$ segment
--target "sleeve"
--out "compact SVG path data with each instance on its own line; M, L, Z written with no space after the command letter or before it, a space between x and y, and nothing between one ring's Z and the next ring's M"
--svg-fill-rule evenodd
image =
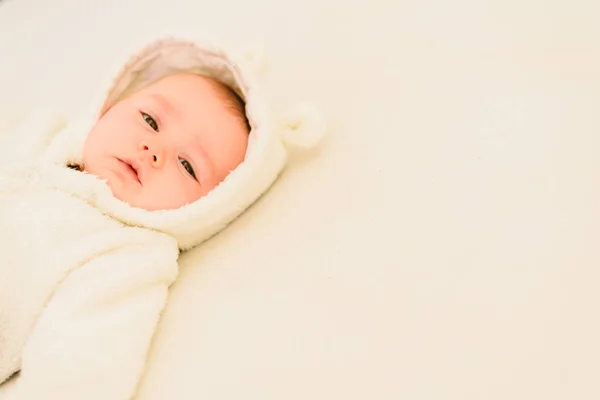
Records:
M40 400L48 398L66 400L127 400L134 396L146 362L147 353L161 312L166 302L168 287L175 279L177 272L177 254L157 251L158 246L129 246L95 258L68 275L59 286L38 321L24 349L20 375L11 389L9 400Z
M0 161L2 166L31 157L35 157L41 155L43 151L49 144L55 134L66 126L66 118L60 113L56 111L39 109L34 112L28 113L16 110L3 112L0 118Z

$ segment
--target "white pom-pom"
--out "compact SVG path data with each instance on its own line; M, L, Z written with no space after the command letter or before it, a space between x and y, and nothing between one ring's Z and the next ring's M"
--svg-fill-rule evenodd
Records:
M264 45L254 42L252 46L248 46L243 50L236 52L235 59L236 63L240 65L245 71L250 72L254 75L260 75L265 72L266 67L265 58L265 52Z
M308 149L317 146L321 141L325 133L326 129L325 123L319 112L313 106L306 104L299 104L288 111L284 116L283 138L286 144L297 148Z

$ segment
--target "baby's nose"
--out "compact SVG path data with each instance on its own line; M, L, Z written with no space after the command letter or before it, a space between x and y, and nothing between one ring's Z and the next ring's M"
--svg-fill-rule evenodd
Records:
M160 144L156 143L142 142L140 145L140 149L144 154L144 159L148 161L154 168L160 168L164 164L165 158L165 153L163 148Z

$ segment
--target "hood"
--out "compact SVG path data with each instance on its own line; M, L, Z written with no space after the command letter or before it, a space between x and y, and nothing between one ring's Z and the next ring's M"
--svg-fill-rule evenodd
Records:
M236 52L213 43L208 44L187 34L174 36L163 36L156 40L134 44L133 50L126 53L116 72L109 78L89 111L69 125L54 138L44 156L46 161L62 167L68 164L81 164L82 150L87 135L103 112L123 98L168 75L181 72L191 72L215 78L237 92L246 103L246 113L251 129L245 159L229 176L208 194L195 202L174 210L150 211L132 207L113 197L107 187L94 193L93 202L107 214L128 225L144 227L165 233L175 238L182 250L196 246L222 229L256 201L275 181L286 164L290 147L310 148L317 145L324 132L324 125L312 106L301 104L293 107L283 116L274 115L259 85L258 72L262 61L260 54L251 51Z

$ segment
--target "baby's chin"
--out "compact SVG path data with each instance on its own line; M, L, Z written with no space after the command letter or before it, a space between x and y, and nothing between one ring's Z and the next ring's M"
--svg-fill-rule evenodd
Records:
M113 179L109 178L105 180L107 185L111 191L113 196L117 199L127 204L132 207L137 208L145 209L149 211L154 211L154 209L149 209L139 197L139 193L135 193L131 188L125 185L120 181Z

